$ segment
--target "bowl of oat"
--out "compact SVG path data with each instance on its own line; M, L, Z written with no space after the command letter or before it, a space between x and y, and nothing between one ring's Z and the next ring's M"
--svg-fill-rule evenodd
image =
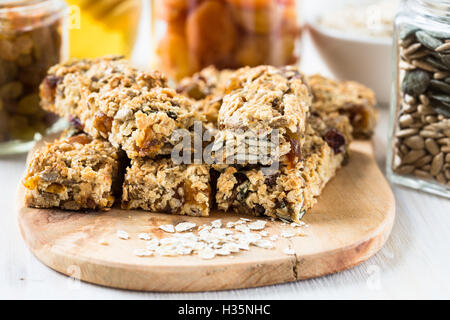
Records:
M322 58L334 75L340 79L351 79L362 83L372 88L375 92L379 103L387 105L390 99L392 76L392 43L393 21L398 5L398 1L385 0L377 1L325 1L320 7L326 7L327 11L317 11L310 15L308 27L313 41Z

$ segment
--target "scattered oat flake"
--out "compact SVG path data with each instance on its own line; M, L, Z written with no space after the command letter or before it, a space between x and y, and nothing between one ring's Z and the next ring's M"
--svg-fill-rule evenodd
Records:
M168 225L163 225L159 226L160 229L166 232L170 233L174 233L175 231L175 229L173 225L167 224Z
M213 250L209 249L203 249L205 250L201 250L198 252L198 256L203 259L209 260L214 258L215 256L215 252Z
M196 225L195 223L187 222L181 222L175 226L175 230L178 232L182 232L190 230L196 227Z
M219 249L217 249L214 251L216 255L221 255L223 256L230 255L231 252L223 248Z
M237 225L236 224L235 229L244 233L246 233L250 232L250 230L248 226L244 225Z
M275 241L279 238L278 235L273 235L268 238L270 239L268 240Z
M305 225L305 223L300 221L299 223L292 222L290 225L292 226L290 227L300 227Z
M151 256L153 255L153 252L147 249L135 249L133 252L135 255L140 257Z
M242 218L241 216L240 220L247 222L250 222L251 220L252 219Z
M281 236L285 238L290 238L295 236L297 234L291 231L286 230L281 232Z
M219 219L212 221L211 224L214 228L221 228L222 226L222 220L220 219Z
M268 236L268 232L266 231L260 231L259 234L263 237L267 237Z
M128 240L129 238L129 234L125 231L121 230L117 230L117 233L116 233L119 238L124 240Z
M234 222L227 222L226 225L227 228L232 228L237 224Z
M251 230L263 230L265 227L267 222L262 220L258 220L254 222L248 224L248 228Z
M156 250L156 249L159 245L159 240L157 239L153 239L149 241L146 244L147 249L152 250Z
M288 247L284 249L283 252L288 255L295 255L295 252L292 248Z
M261 239L254 242L254 244L258 247L268 249L272 249L274 246L274 244L269 240Z
M140 233L138 236L139 239L144 240L150 240L151 238L151 236L147 233Z

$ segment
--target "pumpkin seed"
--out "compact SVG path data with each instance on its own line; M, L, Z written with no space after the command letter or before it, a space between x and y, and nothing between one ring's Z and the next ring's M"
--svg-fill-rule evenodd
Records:
M441 40L437 39L426 32L422 30L420 30L415 33L417 40L426 47L430 49L434 50L443 44L443 42Z
M450 103L450 97L449 95L434 93L432 92L428 95L432 98L439 101L443 102Z
M435 67L439 69L448 70L450 70L450 68L445 64L444 64L438 60L432 57L427 57L425 60L426 62Z
M406 73L405 77L402 83L402 88L403 92L412 95L419 95L425 92L429 84L430 80L430 75L426 72L422 70L414 70Z
M450 94L450 84L446 83L442 81L436 80L434 80L434 79L430 81L430 86L433 88L446 93Z
M450 38L450 34L448 33L441 32L437 31L427 31L427 33L431 36L435 38L444 39L446 39Z
M399 35L400 39L404 40L413 34L417 31L419 30L416 26L410 25L404 25L399 32Z
M443 63L448 67L446 68L450 68L450 54L440 54L440 58Z
M442 104L434 104L433 107L434 110L438 113L446 117L450 118L450 108Z

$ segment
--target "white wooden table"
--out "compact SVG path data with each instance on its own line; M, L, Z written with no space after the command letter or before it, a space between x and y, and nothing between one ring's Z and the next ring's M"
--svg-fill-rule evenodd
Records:
M16 191L25 168L25 154L0 158L0 207L2 211L0 215L0 298L39 299L206 299L373 299L427 298L450 299L450 200L397 186L393 187L397 204L397 215L392 234L384 248L375 256L359 266L341 273L311 280L259 288L218 292L181 294L167 293L143 293L111 289L77 281L53 271L38 261L26 247L20 236L14 210ZM378 163L384 172L388 115L386 109L381 109L380 122L374 140ZM303 70L308 73L314 72L329 73L320 62L314 50L307 39L303 61ZM138 52L135 58L142 63L145 58ZM142 45L138 51L145 52Z

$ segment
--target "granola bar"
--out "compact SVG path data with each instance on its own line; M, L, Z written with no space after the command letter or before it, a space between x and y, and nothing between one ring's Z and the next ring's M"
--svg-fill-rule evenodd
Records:
M100 139L94 139L84 134L79 134L74 136L60 139L48 144L33 155L33 159L29 164L23 183L26 188L25 202L27 206L41 208L58 208L67 210L102 209L110 208L115 201L115 197L120 187L121 180L120 169L120 152L108 142Z
M260 66L253 68L248 67L237 70L228 81L218 117L218 127L225 135L226 140L230 137L237 141L236 145L241 145L241 140L245 141L248 137L243 137L242 132L247 135L251 133L260 141L265 137L269 137L276 133L278 140L273 151L273 145L267 144L266 153L259 149L255 155L258 159L258 163L265 164L270 164L283 157L293 165L299 160L302 140L306 125L306 118L311 102L311 96L300 72L294 67L277 68L269 66ZM252 156L251 148L245 152ZM229 155L226 151L224 158L228 159Z
M193 164L189 165L183 164L177 165L170 159L145 159L140 158L132 160L131 165L127 170L123 186L122 205L122 209L135 209L140 208L149 211L194 216L208 216L210 205L210 186L209 169L207 165L202 165Z
M235 166L215 166L214 168L220 171L217 183L216 201L218 209L226 211L231 210L242 212L257 216L263 215L282 219L297 222L302 218L303 214L313 206L324 187L341 166L346 157L348 144L351 138L351 127L347 117L336 114L332 114L324 119L316 115L311 115L308 120L302 152L302 160L293 168L286 164L280 163L279 171L260 167L249 167L239 168ZM346 131L343 134L340 130Z
M122 60L103 58L98 59L74 61L67 64L58 65L51 68L47 77L41 85L41 95L43 108L68 119L80 129L96 138L101 137L108 139L115 147L123 149L127 154L129 158L144 157L153 157L163 154L169 154L175 142L171 140L172 133L177 129L189 129L195 120L202 120L193 107L191 100L166 87L166 79L157 72L147 74L139 71L129 66Z
M311 107L311 111L316 111L324 113L337 112L348 116L352 124L355 137L362 138L367 138L371 136L375 127L377 119L377 113L374 107L376 103L375 96L372 90L356 82L350 81L344 81L338 82L324 77L320 75L311 75L307 80L313 95L313 102Z

